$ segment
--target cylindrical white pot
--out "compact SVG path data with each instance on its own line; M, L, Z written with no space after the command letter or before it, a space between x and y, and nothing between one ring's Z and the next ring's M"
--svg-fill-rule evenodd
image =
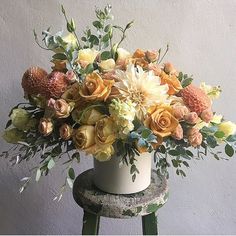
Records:
M104 162L100 162L94 159L94 173L93 180L95 185L100 189L104 191L109 193L120 194L129 194L139 192L145 189L150 185L151 181L151 169L152 159L150 153L144 153L136 157L135 165L140 172L136 174L136 178L134 182L132 180L132 176L130 173L130 165L124 164L120 166L121 157L115 156L115 155L108 161Z

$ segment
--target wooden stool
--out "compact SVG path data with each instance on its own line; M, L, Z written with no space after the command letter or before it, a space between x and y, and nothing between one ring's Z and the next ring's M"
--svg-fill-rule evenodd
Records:
M157 175L156 172L152 171L152 180L150 186L145 190L138 193L125 195L111 194L102 191L95 187L92 180L93 174L93 168L84 172L77 177L74 183L73 190L73 196L77 204L84 209L83 224L82 235L97 235L99 231L100 216L114 218L129 218L138 216L142 216L142 226L144 235L158 235L156 211L164 205L168 198L168 193L167 180L163 177Z

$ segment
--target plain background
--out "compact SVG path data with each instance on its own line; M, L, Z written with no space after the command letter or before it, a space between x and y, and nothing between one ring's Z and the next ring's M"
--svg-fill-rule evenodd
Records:
M40 49L34 42L32 31L34 27L39 34L50 25L55 32L65 28L64 20L59 8L62 2L69 16L74 17L79 33L94 19L94 12L95 6L102 7L108 3L112 4L115 17L117 24L124 25L131 20L135 20L134 26L129 32L128 37L123 46L133 52L136 48L151 49L165 48L166 43L170 43L170 51L166 59L172 61L179 70L194 75L196 85L202 81L214 85L221 85L223 92L220 100L215 101L214 108L218 113L224 114L227 119L235 121L236 79L236 0L128 0L93 1L83 0L64 1L54 0L0 0L0 69L1 73L0 82L0 130L4 129L8 112L12 106L23 100L23 93L20 85L23 72L31 65L38 65L49 70L50 54ZM170 197L168 202L159 212L160 234L236 234L236 161L233 157L231 161L217 161L210 157L206 157L204 161L191 161L191 168L187 172L187 178L182 179L171 172L170 184ZM54 195L64 180L61 167L53 170L49 177L42 178L38 184L31 185L22 195L18 193L20 178L29 175L29 170L34 164L34 160L19 167L11 167L6 160L0 159L0 234L80 234L82 222L82 210L75 204L70 191L65 194L60 203L52 201ZM102 219L100 234L141 234L141 219L135 218L130 220ZM78 173L92 167L92 160L88 158L82 158L82 162L76 169ZM0 143L0 151L5 150L8 146L1 138Z

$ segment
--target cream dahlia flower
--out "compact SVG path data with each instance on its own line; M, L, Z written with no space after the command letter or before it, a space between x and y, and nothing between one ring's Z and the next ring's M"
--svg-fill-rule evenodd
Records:
M119 91L121 95L125 100L129 100L135 104L136 113L137 119L143 120L145 114L147 109L151 106L160 103L166 103L168 96L167 92L168 90L168 85L162 85L159 77L154 75L152 71L146 72L140 67L134 67L134 65L130 64L125 72L120 70L116 72L119 82L116 82L114 85Z

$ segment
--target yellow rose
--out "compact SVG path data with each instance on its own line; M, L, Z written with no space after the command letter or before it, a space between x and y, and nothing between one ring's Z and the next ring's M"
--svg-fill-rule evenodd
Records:
M71 137L73 132L73 128L69 125L67 124L63 124L59 129L59 133L61 138L64 140L69 140Z
M105 117L101 119L96 123L95 130L95 140L98 145L104 145L111 144L115 141L116 137L116 127L114 124L113 120L109 117Z
M161 104L163 105L159 105L153 106L148 109L148 113L146 118L144 122L145 126L151 129L155 135L162 137L170 136L173 133L177 127L179 123L177 119L175 118L173 114L173 110L170 106Z
M99 67L100 67L102 71L109 71L114 69L116 65L114 59L106 59L108 60L104 60L99 63Z
M44 135L45 136L47 136L51 134L53 130L53 124L50 118L41 118L39 124L38 128L40 133Z
M71 111L73 108L70 103L69 105L64 99L59 99L57 100L56 100L52 106L53 111L55 115L55 117L60 118L65 118L69 116Z
M87 75L80 89L80 95L87 100L90 100L106 101L107 97L108 98L111 91L111 88L114 83L114 80L106 80L101 78L97 73L94 72L88 75Z
M92 148L95 144L95 127L90 125L84 125L78 128L78 129L74 131L73 137L73 141L76 148L82 150L86 152L88 152L89 148Z
M107 146L101 147L100 148L94 155L95 158L99 161L106 161L110 160L112 156L114 153L114 149L112 145Z
M99 52L93 49L87 48L88 49L83 49L79 50L78 54L78 58L77 60L78 62L83 64L85 67L86 63L87 65L91 63L93 63L97 56Z
M225 121L221 123L220 123L218 127L219 131L220 131L224 132L225 136L225 137L229 137L227 136L235 134L236 130L236 124L230 121Z

